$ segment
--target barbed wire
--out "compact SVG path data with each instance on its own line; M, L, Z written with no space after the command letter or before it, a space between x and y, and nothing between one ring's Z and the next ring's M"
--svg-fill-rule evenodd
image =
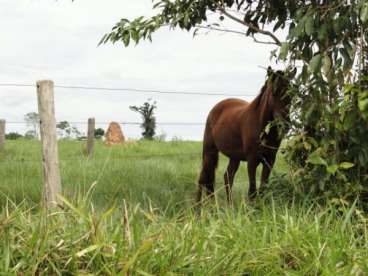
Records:
M120 92L135 92L150 93L173 94L196 95L201 95L210 96L208 95L217 96L257 96L254 94L250 95L242 94L232 94L220 93L204 92L182 91L168 91L149 89L123 88L93 87L95 86L76 86L58 85L54 85L55 88L69 89L90 90L96 90ZM157 126L204 126L206 122L157 122ZM12 83L0 83L0 87L31 87L36 88L36 84ZM27 125L27 122L17 121L7 121L6 124L23 125ZM141 122L118 122L119 124L124 125L134 125L138 126L142 124ZM86 125L89 123L86 121L67 121L71 124ZM96 122L96 124L110 124L110 122ZM56 123L62 122L61 120Z
M148 154L130 155L126 155L117 157L113 157L97 158L93 156L90 157L81 155L80 157L71 158L63 159L59 159L59 162L80 161L84 161L88 162L90 161L94 162L96 161L101 162L121 160L121 161L125 160L140 159L157 158L168 157L200 157L202 153L203 152L192 152L190 153L175 153L153 154ZM41 155L39 159L0 159L0 164L5 163L40 163L40 165L42 160Z
M155 124L160 125L205 125L205 123L197 122L158 122ZM143 123L139 122L118 122L119 124L124 125L140 125ZM6 124L14 124L27 125L27 122L17 121L6 121ZM87 121L83 122L84 121L71 121L63 120L71 124L80 124L87 125L88 123ZM109 122L105 122L101 121L103 122L95 122L95 124L109 124L113 121ZM64 121L58 121L57 124L62 122Z
M108 91L109 92L119 92L148 93L160 94L185 95L192 95L215 96L219 96L242 97L254 97L259 93L237 94L229 93L231 94L225 93L206 92L188 91L165 90L149 89L127 88L112 88L106 87L84 86L78 86L58 85L54 85L55 88L67 89L82 90ZM0 83L0 87L32 87L36 88L35 84L10 83Z

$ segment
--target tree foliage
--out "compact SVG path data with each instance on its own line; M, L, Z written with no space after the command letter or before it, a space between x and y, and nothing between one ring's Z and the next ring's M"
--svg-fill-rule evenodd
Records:
M31 128L28 132L28 137L39 138L40 136L40 118L38 113L36 112L30 112L24 115L24 119L26 123L27 126Z
M100 128L96 128L98 129L95 129L94 133L94 137L97 139L101 139L103 137L105 133L104 129Z
M10 132L5 135L6 140L16 140L23 137L22 135L16 132Z
M27 139L31 140L36 139L38 139L37 135L34 130L29 130L24 134L24 138Z
M138 112L141 116L143 120L143 124L142 122L141 127L143 130L142 135L144 139L153 140L154 136L155 136L156 124L156 119L154 113L155 109L157 108L156 103L156 102L151 103L150 99L141 106L130 106L130 109L135 112Z
M71 124L67 121L60 121L62 122L58 122L56 126L58 133L59 137L63 139L68 139L75 138L79 137L81 133L80 132L76 127L69 125Z
M201 25L207 23L209 13L219 13L219 22L223 21L225 17L231 20L241 24L248 28L244 34L250 36L259 33L270 37L275 44L281 45L279 39L271 32L263 28L264 24L278 21L274 27L274 31L284 26L288 16L288 12L295 12L296 8L295 1L245 1L223 0L188 0L190 1L178 0L173 1L165 0L154 1L153 8L159 12L151 18L139 17L131 21L127 19L123 18L113 27L112 32L108 33L102 38L101 43L122 41L127 47L131 41L137 43L143 39L151 40L154 32L163 27L180 28L188 31L199 26L213 27L217 27L218 23L207 25Z
M198 28L231 31L252 37L258 42L275 44L276 48L272 56L299 68L298 75L294 80L293 97L293 111L287 155L291 165L295 168L294 179L302 186L307 187L324 194L341 191L345 195L367 190L368 162L368 97L367 84L367 56L368 28L368 1L363 0L233 0L156 0L153 7L157 14L149 18L139 17L131 21L122 18L111 31L102 38L101 43L122 41L126 47L133 41L137 43L145 39L151 40L154 32L163 27L177 28L187 30L194 30L194 35ZM224 29L222 23L225 20L236 22L240 28L235 30ZM287 37L283 40L277 37L277 29L287 31ZM218 13L218 21L212 22L208 16L213 13Z

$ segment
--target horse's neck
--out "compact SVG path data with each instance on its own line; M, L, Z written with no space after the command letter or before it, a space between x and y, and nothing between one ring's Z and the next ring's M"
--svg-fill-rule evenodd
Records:
M264 131L267 125L274 120L272 108L269 102L269 93L271 93L271 91L265 91L261 97L260 101L255 110L259 119L260 131L260 135ZM281 140L278 133L279 131L277 125L272 125L268 132L263 134L263 139L266 143L266 144L270 146L277 147L280 145Z
M270 91L263 91L251 104L250 108L252 109L256 117L261 128L261 132L265 128L268 123L273 120L273 115L272 110L269 103L269 95Z

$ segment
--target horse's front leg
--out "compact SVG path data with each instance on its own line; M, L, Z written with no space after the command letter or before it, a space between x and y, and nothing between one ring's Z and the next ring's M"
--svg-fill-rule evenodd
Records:
M261 181L260 188L263 189L267 185L269 176L274 164L275 158L275 156L272 156L268 158L264 157L262 160L263 168L262 167Z
M249 186L248 194L249 198L254 199L256 195L257 188L256 187L256 170L259 163L257 156L256 155L254 156L250 156L247 161L248 168Z

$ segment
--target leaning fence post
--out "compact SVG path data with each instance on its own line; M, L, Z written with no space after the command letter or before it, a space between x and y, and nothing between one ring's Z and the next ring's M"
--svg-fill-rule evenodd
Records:
M94 146L94 142L95 124L95 118L89 118L88 120L88 124L87 141L87 155L90 156L93 154Z
M46 207L52 207L56 206L59 200L57 195L61 194L61 184L59 164L58 151L55 114L54 101L54 86L53 81L49 80L37 81L38 108L40 119L40 128L42 147L43 183L43 195Z
M0 119L0 151L4 150L5 142L5 131L6 121L2 119Z

